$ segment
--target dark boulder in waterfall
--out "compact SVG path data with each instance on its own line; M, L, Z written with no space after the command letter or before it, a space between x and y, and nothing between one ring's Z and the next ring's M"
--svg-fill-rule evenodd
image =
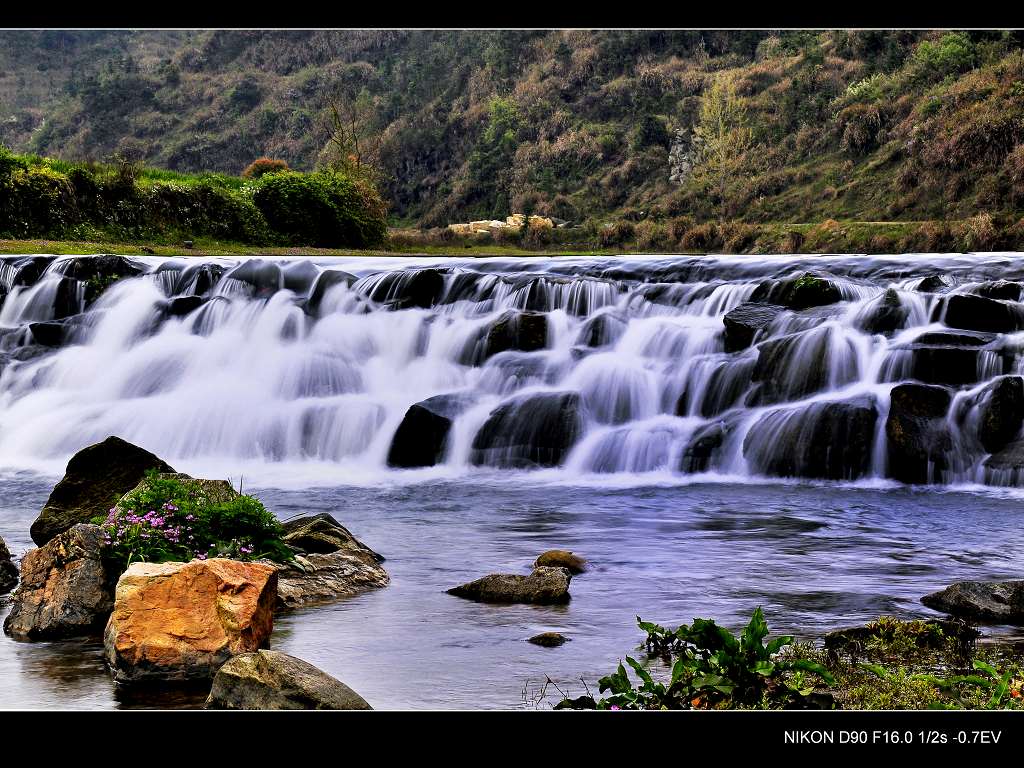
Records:
M226 271L225 267L219 264L211 263L199 263L184 268L180 274L173 290L174 294L199 295L204 295L210 292L219 282Z
M920 280L915 290L919 292L936 293L944 292L956 285L955 281L947 275L933 274L925 277Z
M29 324L29 330L33 340L37 344L47 347L55 348L63 345L67 336L67 329L65 323L60 321L43 321Z
M374 301L386 304L393 309L421 308L428 309L439 303L444 294L445 284L445 276L440 270L431 268L425 269L398 271L385 274L378 280L374 282L367 297Z
M83 448L70 459L64 477L53 489L41 513L31 526L30 533L35 544L42 546L62 532L79 523L88 523L94 516L105 516L123 495L138 485L150 468L163 472L175 472L172 468L155 455L112 435L102 442Z
M996 582L968 581L955 583L943 590L922 597L921 602L929 608L969 620L990 624L1024 625L1024 580Z
M18 580L18 569L13 561L9 550L4 540L0 537L0 595L10 592L16 585Z
M510 468L552 467L560 465L582 432L581 399L577 392L531 394L503 404L494 409L474 438L470 457L471 464Z
M985 346L997 338L996 334L976 332L941 331L932 331L923 334L914 339L914 343L928 345L975 347Z
M278 264L260 259L248 259L226 273L223 278L239 281L249 286L255 298L268 298L281 289L283 284L283 278L281 268Z
M415 404L408 409L393 438L386 463L391 467L409 468L433 466L442 459L447 441L454 419L475 400L471 395L457 393L439 395Z
M988 457L984 462L985 482L992 485L1011 486L1020 485L1024 480L1024 440L1017 440L1009 443L997 452Z
M626 319L619 315L611 312L602 312L585 321L580 330L575 343L586 347L596 348L611 345L617 342L626 331L627 323Z
M683 473L689 474L707 472L713 465L714 458L721 448L726 438L734 425L724 421L717 421L699 427L693 434L683 452L681 460L680 469Z
M460 586L447 590L448 594L480 602L497 603L557 604L570 601L569 587L572 577L568 569L557 567L536 567L529 576L510 574L492 574Z
M316 280L306 304L306 312L313 316L318 316L322 302L328 290L337 285L344 284L351 287L359 278L345 271L329 269L322 272Z
M84 291L80 282L74 279L64 277L59 279L54 296L53 311L53 317L58 320L78 314L85 309L83 297Z
M980 363L987 359L1000 368L997 373L1002 373L1002 363L997 353L973 347L960 347L945 345L929 345L914 344L904 347L893 347L893 354L909 354L909 368L901 378L911 378L927 384L937 384L953 386L961 386L975 383L983 379Z
M838 285L834 280L807 272L803 272L783 279L768 279L759 284L750 297L750 302L776 304L795 310L799 310L836 303L842 300L842 293Z
M733 352L748 348L762 331L787 308L779 305L748 302L739 305L724 315L723 322L725 327L724 336L725 348L727 352Z
M548 323L546 314L509 310L501 315L491 324L483 328L477 336L468 342L459 357L459 362L466 365L478 365L499 353L512 350L527 352L543 349L547 346Z
M909 315L909 308L903 303L899 294L894 288L888 288L882 295L867 305L865 309L855 320L857 327L869 334L891 335L896 331L904 327Z
M980 417L978 428L978 438L987 452L996 453L1018 435L1024 422L1024 379L1019 376L1006 376L998 379L986 388L981 396Z
M27 256L15 260L13 263L16 273L10 286L31 286L35 284L56 257L50 256Z
M687 386L678 399L676 405L676 416L700 415L705 418L714 417L735 406L750 387L753 373L757 364L757 355L750 355L732 359L726 359L718 362L708 361L702 364L715 367L712 372L706 379L693 376L693 367L687 381Z
M316 281L321 271L316 265L309 261L290 262L284 266L282 272L283 288L290 290L299 295L307 294Z
M888 455L888 476L905 483L922 484L941 480L941 474L948 466L948 454L952 447L952 439L946 418L952 398L951 391L944 387L912 383L897 385L891 390L889 415L886 424Z
M842 337L834 338L835 328L825 326L782 337L769 339L757 345L758 357L752 373L752 380L757 386L752 389L746 400L747 405L754 406L797 400L826 389L831 385L841 385L853 381L856 375L856 361L853 351ZM849 355L833 355L832 344L847 344Z
M933 311L932 320L944 322L949 327L982 332L1009 333L1024 329L1024 309L1017 305L972 294L950 294L937 303Z
M1004 280L983 282L974 288L973 292L986 298L1007 301L1020 301L1023 287L1021 283Z
M851 480L864 476L870 469L878 412L873 399L864 397L847 401L817 402L795 408L781 409L768 412L751 427L744 440L743 451L748 463L755 472L772 476Z
M177 317L181 317L189 314L203 305L208 299L198 295L190 295L186 296L181 296L171 299L166 306L165 311L168 316Z
M85 307L89 306L111 285L119 280L143 274L144 269L122 255L79 256L60 263L54 269L66 277L85 282L84 299Z

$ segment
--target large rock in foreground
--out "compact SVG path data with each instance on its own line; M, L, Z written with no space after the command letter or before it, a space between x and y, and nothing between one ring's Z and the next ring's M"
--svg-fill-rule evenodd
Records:
M207 709L236 710L371 710L371 706L351 688L305 661L279 652L262 650L235 656L217 671L207 703Z
M13 607L4 624L5 632L15 638L25 640L48 640L100 633L113 606L113 591L117 576L116 570L107 566L102 560L103 532L98 526L79 524L54 538L41 548L30 550L22 560L22 582L13 596Z
M528 576L509 574L492 574L463 585L447 590L448 594L481 602L496 603L514 603L555 604L568 602L570 598L568 590L572 575L566 568L556 567L538 567Z
M0 537L0 594L5 594L13 589L18 580L18 568L13 562L10 553L4 540Z
M927 607L959 617L984 623L1024 625L1024 580L1019 581L993 582L969 581L956 583L940 591L921 598L921 602Z
M121 577L117 584L114 607L104 634L105 654L116 681L123 683L212 679L219 668L234 655L254 651L267 645L273 628L273 613L277 592L277 572L266 564L220 559L186 563L134 563Z
M60 533L79 523L89 523L93 517L106 515L122 496L139 484L147 471L154 468L162 472L175 472L172 468L152 453L112 435L102 442L87 447L75 454L69 461L64 478L55 486L38 518L31 524L30 533L35 544L42 546Z

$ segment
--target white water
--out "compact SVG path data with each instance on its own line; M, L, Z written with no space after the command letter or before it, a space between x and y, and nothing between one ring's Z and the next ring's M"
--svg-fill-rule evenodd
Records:
M832 479L878 484L887 477L885 425L892 387L912 377L912 354L904 348L924 332L949 331L933 314L941 295L914 290L927 274L948 275L954 292L974 293L984 281L1024 276L1024 262L1014 254L992 255L880 257L713 257L573 259L389 259L281 260L256 264L260 277L231 272L246 260L210 259L226 272L206 293L207 303L181 317L164 316L169 297L196 292L196 260L137 259L149 273L115 283L74 322L74 335L62 348L25 359L28 323L50 319L66 258L55 260L32 286L12 286L0 312L6 361L0 376L0 466L59 472L73 452L113 434L140 445L185 471L194 466L236 477L257 474L266 482L333 483L402 482L516 471L503 463L510 451L485 450L490 466L475 466L474 440L497 407L512 403L517 428L539 414L531 395L577 393L579 430L555 466L533 474L571 483L690 482L684 460L702 430L721 424L726 432L701 469L701 478L751 479L764 475L808 474L779 470L780 455L809 439L828 403L862 403L878 412L862 467L857 462ZM955 446L935 482L1017 484L1022 473L988 471L977 438L977 400L992 377L1021 371L1020 333L998 335L977 354L977 372L955 397L948 416ZM760 283L809 269L828 274L839 284L842 302L780 315L744 351L725 352L723 316L752 296ZM422 470L388 469L391 441L410 406L431 396L463 392L472 403L455 418L439 464ZM479 362L485 332L509 309L546 313L546 347L498 352ZM908 318L892 337L860 330L889 287L895 289ZM443 288L427 306L393 305L424 266L442 269ZM358 278L352 285L339 281L322 292L316 312L304 306L324 273L339 269ZM599 314L607 317L597 347L584 346L580 338ZM11 287L17 259L6 259L0 281ZM757 382L751 378L772 349L773 364Z

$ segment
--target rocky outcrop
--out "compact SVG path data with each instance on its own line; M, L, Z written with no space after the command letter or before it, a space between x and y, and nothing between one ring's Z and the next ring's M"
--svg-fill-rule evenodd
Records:
M1018 581L996 582L969 581L956 583L940 591L921 598L921 602L927 607L959 617L983 623L1024 625L1024 580Z
M570 551L564 550L550 550L541 554L534 563L534 567L562 567L568 569L572 574L577 575L586 571L586 560Z
M471 464L510 468L525 468L558 466L564 459L582 431L580 395L574 392L532 394L503 404L493 411L474 437L470 458Z
M509 574L492 574L460 586L447 590L448 594L480 602L499 603L557 604L568 602L570 598L568 590L572 575L566 568L538 567L528 576Z
M807 272L803 272L783 279L770 279L759 284L750 297L751 302L774 304L781 305L790 309L799 310L836 303L842 300L842 293L838 285L834 280Z
M723 316L725 351L730 352L739 351L750 347L762 331L787 308L781 306L770 304L748 302L738 305Z
M2 538L0 538L0 595L8 593L16 586L18 579L18 569L11 557L8 547Z
M307 662L289 655L267 650L236 655L221 667L214 678L211 691L205 708L223 710L368 710L373 709L362 697L343 683Z
M952 294L945 297L937 304L932 317L953 328L985 332L1010 333L1024 328L1024 309L1016 305L973 294Z
M162 472L175 472L172 468L153 454L112 435L102 442L86 447L74 455L69 461L64 478L55 486L38 518L33 522L30 530L33 541L42 547L55 536L78 523L86 523L96 516L105 516L118 500L140 482L148 470L155 468Z
M471 405L475 398L467 394L455 393L435 396L411 406L396 431L389 450L387 462L391 467L409 468L433 466L442 459L449 434L455 418Z
M13 596L12 610L4 622L4 631L15 638L25 640L49 640L100 633L113 606L113 592L118 572L102 560L103 533L99 526L80 524L58 535L42 547L28 551L22 561L21 583Z
M323 513L310 517L305 517L285 523L284 541L297 553L294 560L284 564L260 561L277 570L278 580L276 609L281 610L342 599L368 590L387 586L390 580L388 574L380 564L384 558L360 542L343 526L328 514Z
M921 484L939 480L948 463L947 455L953 445L946 418L952 398L950 391L944 387L910 383L896 386L891 390L889 414L886 423L888 454L888 475L901 482Z
M1024 422L1024 379L1019 376L1005 376L997 380L986 388L982 394L982 402L979 415L978 436L985 450L990 453L995 453L1003 448L1018 435Z
M117 582L114 605L104 636L105 654L116 681L123 683L212 679L219 668L234 655L258 650L268 644L272 629L277 586L277 571L264 564L221 559L184 563L134 563Z
M804 407L784 409L769 412L760 418L746 435L743 447L744 455L754 470L772 476L851 480L863 477L870 468L878 412L872 398L864 397L846 401L812 403Z

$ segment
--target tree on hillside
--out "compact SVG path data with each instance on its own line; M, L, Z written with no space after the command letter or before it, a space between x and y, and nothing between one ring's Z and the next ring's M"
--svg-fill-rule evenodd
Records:
M734 78L720 74L703 94L698 122L693 131L693 141L694 153L697 159L694 170L694 178L717 197L720 219L724 220L730 212L728 191L729 183L742 172L748 151L753 143L752 132L748 124L746 110L737 92Z
M379 182L382 172L380 160L383 137L376 128L377 106L375 99L364 89L354 96L339 93L328 101L325 117L327 140L318 160L318 166L347 172L355 176L374 182Z

